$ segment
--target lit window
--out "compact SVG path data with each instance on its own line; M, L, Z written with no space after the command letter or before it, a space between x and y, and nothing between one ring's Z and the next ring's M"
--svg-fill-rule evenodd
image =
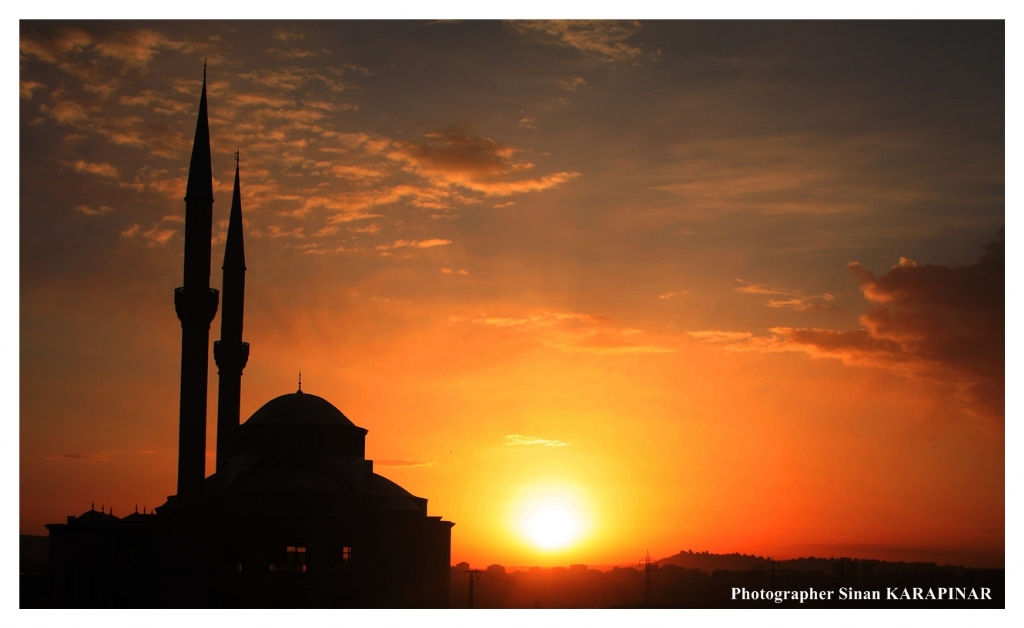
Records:
M301 546L286 546L286 559L285 564L279 565L271 564L268 569L273 572L306 572L306 548Z
M306 548L297 546L287 546L287 564L304 565L306 562Z
M350 570L352 561L352 546L343 546L341 550L340 559L335 564L333 569L337 572L347 572Z

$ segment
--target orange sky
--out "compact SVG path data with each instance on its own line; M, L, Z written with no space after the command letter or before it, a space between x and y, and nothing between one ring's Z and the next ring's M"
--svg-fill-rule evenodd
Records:
M240 148L247 273L245 339L253 345L242 389L242 416L297 386L327 399L369 432L366 451L377 471L429 501L429 513L454 521L452 559L477 566L635 563L649 549L655 559L683 550L923 560L1002 567L1004 547L1003 23L370 23L56 23L21 23L20 531L34 535L95 503L122 509L157 506L175 490L180 336L171 293L181 282L183 196L204 58L209 60L209 104L215 180L213 285L219 287L234 151ZM521 534L520 519L532 504L554 495L571 503L584 527L579 541L563 551L541 552ZM208 452L215 450L216 369L211 367Z

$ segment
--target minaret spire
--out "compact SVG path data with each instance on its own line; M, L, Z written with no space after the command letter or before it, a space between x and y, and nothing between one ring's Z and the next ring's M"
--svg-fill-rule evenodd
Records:
M184 286L175 290L175 308L182 327L182 345L179 432L178 495L183 501L193 502L202 495L205 470L207 385L210 324L218 308L218 291L209 287L211 251L213 190L205 70L186 190L184 274Z
M245 266L239 168L239 154L237 148L235 152L236 168L223 267L223 299L221 339L214 343L214 356L219 369L219 377L216 464L218 473L225 470L234 451L234 437L240 421L240 396L241 376L249 355L249 344L242 341L245 277Z

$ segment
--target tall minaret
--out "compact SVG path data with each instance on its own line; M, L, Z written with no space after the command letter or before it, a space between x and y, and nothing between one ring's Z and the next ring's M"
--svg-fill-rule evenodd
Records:
M242 341L245 279L245 266L238 157L236 149L236 168L233 195L224 257L222 290L223 296L221 339L214 343L214 356L219 369L216 469L219 473L225 470L233 453L235 432L240 423L240 399L241 377L249 355L249 344Z
M182 346L179 433L178 496L187 502L202 495L205 470L207 390L209 341L209 328L218 306L218 291L210 288L213 187L206 91L206 65L186 192L184 275L184 286L175 290L175 308L182 327Z

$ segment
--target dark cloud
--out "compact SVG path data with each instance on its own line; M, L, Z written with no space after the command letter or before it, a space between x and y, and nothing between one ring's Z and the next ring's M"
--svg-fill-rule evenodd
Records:
M849 265L850 272L859 282L864 296L875 305L859 319L866 329L853 331L837 331L802 329L777 329L789 342L815 352L900 367L919 375L936 377L949 382L980 414L1001 419L1004 411L1005 303L1005 268L1004 241L987 244L984 254L976 264L958 267L919 264L904 258L884 275L876 275L856 262Z
M1005 270L1004 241L995 241L986 245L984 254L977 263L965 266L920 265L905 257L884 275L876 275L857 262L849 264L848 269L857 280L866 299L874 305L859 319L864 328L855 330L839 330L774 327L771 336L756 336L748 332L710 331L687 332L690 336L702 341L722 344L726 350L767 352L800 351L814 356L838 358L848 364L889 368L911 376L932 379L947 384L975 416L1001 420L1004 414L1005 300L1004 284ZM760 294L783 294L782 290L749 283L738 290Z

